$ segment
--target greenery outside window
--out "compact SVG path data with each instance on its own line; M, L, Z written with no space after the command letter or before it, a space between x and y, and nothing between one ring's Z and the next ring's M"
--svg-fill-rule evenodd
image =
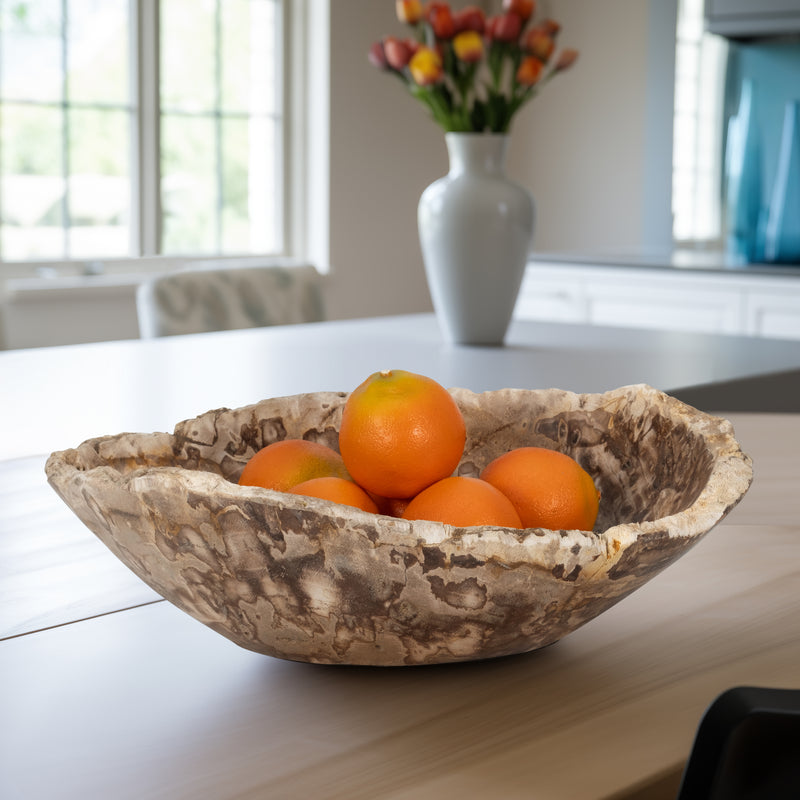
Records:
M283 168L288 127L284 107L284 2L275 0L0 0L0 258L5 262L86 262L154 256L281 254L287 251L286 193Z

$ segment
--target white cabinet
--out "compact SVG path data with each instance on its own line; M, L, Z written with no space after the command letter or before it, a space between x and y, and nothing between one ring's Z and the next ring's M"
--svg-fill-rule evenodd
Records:
M746 332L751 335L775 338L800 338L800 279L797 286L786 285L772 288L759 288L747 294L745 313Z
M623 267L553 262L534 262L528 266L515 313L518 318L546 321L584 323L625 327L758 336L800 340L800 277L754 273L706 272L648 267Z
M737 295L720 290L711 282L698 282L687 292L687 287L675 284L669 276L645 275L618 275L597 283L595 275L587 285L588 322L596 324L672 330L689 330L697 332L737 333L740 314L740 302Z
M569 270L545 269L529 265L526 270L515 311L515 315L530 319L560 322L583 322L586 318L586 309L581 277Z

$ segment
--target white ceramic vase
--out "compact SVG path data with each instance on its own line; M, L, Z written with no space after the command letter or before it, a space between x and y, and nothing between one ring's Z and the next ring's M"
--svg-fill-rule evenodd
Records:
M534 204L530 192L506 178L505 163L509 136L498 134L447 133L445 137L450 161L449 173L432 184L422 193L418 209L418 229L429 289L443 335L452 343L475 345L501 345L507 332L521 284L533 236L534 222Z

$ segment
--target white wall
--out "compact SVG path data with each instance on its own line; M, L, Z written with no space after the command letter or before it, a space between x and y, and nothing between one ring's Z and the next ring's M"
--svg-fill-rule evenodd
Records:
M332 272L328 297L331 316L342 317L421 311L431 309L417 235L416 220L417 201L425 187L448 170L443 136L427 117L421 105L410 97L397 79L374 68L366 59L370 44L385 34L403 35L403 29L397 21L393 1L336 0L332 3L331 32L330 181L330 252Z
M509 158L509 173L532 191L538 208L534 250L546 252L612 252L669 247L671 240L671 173L674 57L675 0L551 0L550 11L562 24L561 45L579 49L579 60L570 72L557 77L517 115Z

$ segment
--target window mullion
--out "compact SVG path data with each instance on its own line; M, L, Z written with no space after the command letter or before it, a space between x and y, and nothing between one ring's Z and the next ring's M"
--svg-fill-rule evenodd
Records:
M136 196L133 206L138 217L138 224L131 227L138 232L138 250L140 255L151 256L159 254L161 250L160 135L159 72L159 0L140 0L133 3L134 9L135 51L137 55L136 85L137 108L135 161L138 178L134 191Z
M214 112L214 128L216 173L215 177L216 185L216 212L215 216L216 230L216 249L219 254L223 251L223 224L224 194L224 178L222 128L222 102L222 17L221 0L217 0L215 9L214 38L215 103Z
M62 0L61 5L61 143L62 175L64 183L64 189L61 202L63 249L64 259L70 259L71 222L70 201L71 170L70 165L70 106L68 74L69 68L69 30L69 12L67 0Z

